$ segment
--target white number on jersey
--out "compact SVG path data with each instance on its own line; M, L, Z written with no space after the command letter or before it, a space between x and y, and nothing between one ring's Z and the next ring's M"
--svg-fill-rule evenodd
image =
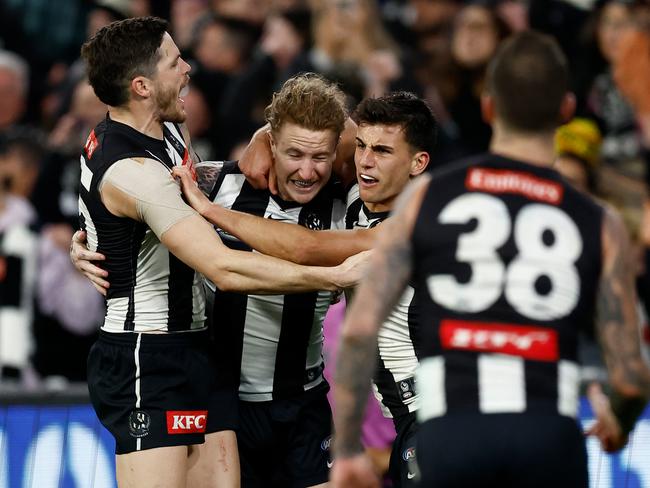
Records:
M441 224L465 224L474 219L478 222L475 230L463 234L459 237L456 255L457 261L469 264L471 268L471 277L467 283L459 283L455 276L449 274L432 275L427 280L429 292L434 302L454 311L474 313L486 310L504 294L507 301L519 313L534 320L553 320L569 315L578 303L580 280L575 264L583 249L582 239L575 223L559 208L544 204L528 204L521 209L512 224L508 210L503 201L493 196L480 193L469 193L461 196L448 203L437 218ZM509 240L512 231L518 253L507 268L496 251ZM551 288L541 293L536 289L536 281L545 276ZM545 243L544 233L549 230L553 235Z

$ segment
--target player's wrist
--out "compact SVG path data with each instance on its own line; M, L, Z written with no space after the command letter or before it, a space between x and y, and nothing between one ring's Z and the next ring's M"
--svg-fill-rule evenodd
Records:
M626 397L613 390L608 393L612 411L618 422L621 428L623 437L627 437L634 427L637 420L644 410L647 403L647 399L640 397Z

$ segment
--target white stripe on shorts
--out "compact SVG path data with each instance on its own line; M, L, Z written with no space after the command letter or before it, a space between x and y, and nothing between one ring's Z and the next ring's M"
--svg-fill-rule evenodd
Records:
M417 412L418 421L421 423L429 419L445 415L447 410L447 405L445 391L445 362L442 356L430 357L422 360L416 372L416 382L420 404L420 407Z
M524 358L497 354L481 354L478 359L479 406L481 413L519 413L526 410L526 395L524 365Z
M137 334L136 347L135 346L134 356L136 369L135 376L135 380L136 408L140 408L141 404L140 387L140 366L139 353L142 335L141 333ZM136 440L136 451L141 450L141 439L139 436Z

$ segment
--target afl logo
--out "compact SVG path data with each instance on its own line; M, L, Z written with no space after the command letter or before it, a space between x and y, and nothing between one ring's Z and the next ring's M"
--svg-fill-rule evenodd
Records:
M404 450L402 456L404 461L414 460L415 459L416 451L414 447L407 448L409 449Z
M331 436L327 436L321 443L321 447L320 445L322 451L329 451L330 449L331 441L332 437Z
M151 420L149 414L142 410L133 410L129 416L129 432L132 437L140 438L148 435Z

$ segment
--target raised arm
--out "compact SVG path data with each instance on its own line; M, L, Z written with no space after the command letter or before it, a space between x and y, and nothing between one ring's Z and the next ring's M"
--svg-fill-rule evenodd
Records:
M331 268L302 266L259 254L231 250L223 244L210 225L182 201L178 185L160 169L160 164L146 159L143 163L131 160L115 163L116 169L105 177L101 190L102 200L112 214L146 222L166 247L184 263L205 275L222 290L255 293L288 293L311 290L334 290L347 287L354 283L358 277L363 261L362 256L356 256L340 266Z
M191 206L208 221L245 242L259 252L303 265L330 266L338 265L350 256L372 248L378 228L368 229L315 231L301 226L271 220L227 209L209 201L197 187L186 168L176 167L172 174L180 179L183 192Z
M617 450L625 445L628 435L650 396L650 371L641 353L640 342L639 322L636 309L636 294L634 282L634 271L631 265L631 252L626 230L619 216L612 209L606 209L602 228L603 264L599 287L597 307L597 331L607 369L612 390L610 396L611 410L618 424L618 432L616 427L598 430L602 425L597 424L593 431L599 437L604 448L609 451ZM597 420L603 425L605 419L597 416Z
M367 273L358 288L342 327L340 347L336 367L334 390L336 407L334 422L336 433L334 452L336 457L332 479L335 487L342 486L378 486L378 482L367 483L376 478L370 468L370 463L364 456L360 439L361 425L372 374L376 366L376 347L378 330L400 297L411 275L411 262L412 256L411 237L419 209L430 178L425 176L414 181L400 196L395 216L381 226L376 248Z

